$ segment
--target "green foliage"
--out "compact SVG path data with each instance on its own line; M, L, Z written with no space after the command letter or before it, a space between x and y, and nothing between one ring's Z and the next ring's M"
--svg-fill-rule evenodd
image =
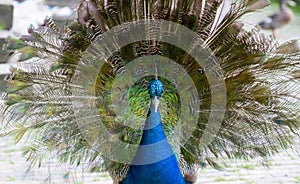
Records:
M294 177L296 181L296 183L300 183L300 176L295 176L297 177Z
M0 30L5 30L5 25L0 24Z

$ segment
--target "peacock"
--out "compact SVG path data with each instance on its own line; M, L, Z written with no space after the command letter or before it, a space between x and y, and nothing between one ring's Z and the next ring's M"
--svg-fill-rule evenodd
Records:
M274 36L276 36L275 29L277 29L285 25L291 21L293 14L291 10L289 9L287 5L288 1L286 0L280 0L279 2L280 10L279 12L272 15L263 20L259 23L259 26L264 29L271 29Z
M77 9L78 19L68 23L62 28L58 28L50 17L46 18L43 25L28 28L28 34L17 38L8 38L5 49L15 51L20 61L11 67L11 74L7 75L8 87L6 93L1 94L1 136L14 135L17 142L25 139L24 154L33 165L41 166L49 159L49 155L55 155L60 161L75 164L89 163L96 170L109 173L115 184L181 184L196 183L198 169L208 165L220 170L219 159L250 159L258 157L266 158L285 149L292 148L299 137L298 133L300 114L299 102L300 56L297 39L281 44L271 35L262 34L259 28L243 23L240 18L246 14L255 12L270 4L269 0L259 0L231 1L228 8L228 1L216 0L125 0L82 0Z

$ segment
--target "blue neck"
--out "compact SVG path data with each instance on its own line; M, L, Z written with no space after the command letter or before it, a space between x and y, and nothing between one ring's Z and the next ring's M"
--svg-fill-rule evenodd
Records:
M187 184L183 178L179 168L177 160L167 140L163 129L159 110L156 112L154 112L154 108L152 104L151 104L140 144L140 145L132 163L125 179L120 184L173 184Z

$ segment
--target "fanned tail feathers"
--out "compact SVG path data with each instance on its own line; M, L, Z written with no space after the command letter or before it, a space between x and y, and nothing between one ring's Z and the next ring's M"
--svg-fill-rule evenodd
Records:
M148 1L97 0L95 1L85 1L78 8L78 21L70 24L63 30L59 30L48 17L45 21L45 25L38 28L29 27L29 34L18 40L11 39L6 48L20 52L20 62L11 68L11 73L8 77L8 92L1 97L2 121L0 135L14 134L18 142L27 132L29 145L25 150L29 160L36 164L41 159L46 159L47 152L54 152L63 161L79 164L83 161L98 164L102 170L109 171L112 176L121 180L125 177L129 163L119 163L103 156L100 151L95 151L79 127L74 113L87 107L72 103L73 99L90 98L99 109L99 115L95 117L82 117L82 121L91 122L90 128L100 129L96 131L90 130L94 137L100 136L102 128L96 123L98 117L102 118L105 128L114 135L110 139L119 139L124 142L138 144L141 138L141 127L137 130L127 127L126 123L130 117L117 117L114 112L114 107L108 106L111 100L110 91L115 77L124 71L124 66L134 59L146 55L160 55L174 60L185 68L195 83L201 100L199 116L197 127L187 141L184 136L169 141L177 153L183 174L192 173L205 162L217 168L216 158L246 158L259 156L266 157L291 146L299 126L299 92L293 89L299 89L299 73L300 59L299 49L293 41L281 45L272 37L264 35L256 28L246 30L239 20L244 14L265 7L269 2L249 0L241 3L233 2L229 11L222 15L225 3L221 0L201 0L183 1L158 0ZM123 23L144 19L163 19L183 25L196 32L203 42L203 48L210 48L223 70L227 93L226 111L220 130L212 142L202 150L198 147L209 117L212 96L204 69L196 64L189 54L169 44L153 40L147 40L130 44L112 54L101 71L94 71L93 67L89 72L100 72L91 86L91 97L74 96L73 90L81 91L85 86L77 86L73 83L75 71L84 52L91 43L110 29ZM166 81L166 93L163 97L161 111L165 131L168 136L174 134L174 124L179 118L179 97L172 82ZM123 112L133 111L142 120L147 114L149 95L146 88L150 78L144 78L135 83L128 93L129 105ZM112 149L108 144L109 140L104 140L105 149ZM170 73L176 74L177 68L171 68ZM141 61L141 68L145 67Z

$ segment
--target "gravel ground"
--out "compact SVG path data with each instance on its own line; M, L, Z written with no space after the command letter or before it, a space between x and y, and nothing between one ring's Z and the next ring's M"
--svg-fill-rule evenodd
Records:
M30 165L22 155L22 142L15 145L12 138L9 137L1 140L0 145L0 184L61 184L69 183L72 184L112 184L112 182L107 174L91 173L86 172L87 165L79 168L65 164L61 164L54 160L48 162L50 163L39 168L30 168ZM264 162L260 160L254 160L250 162L243 161L225 162L227 166L226 170L222 171L215 170L211 168L200 169L197 184L274 184L289 184L300 183L300 155L291 150L277 155Z

